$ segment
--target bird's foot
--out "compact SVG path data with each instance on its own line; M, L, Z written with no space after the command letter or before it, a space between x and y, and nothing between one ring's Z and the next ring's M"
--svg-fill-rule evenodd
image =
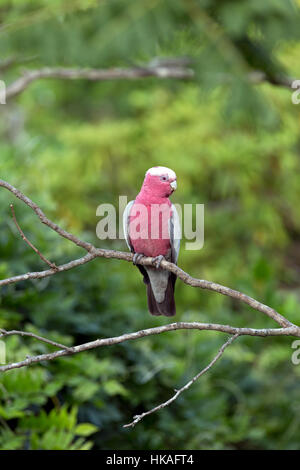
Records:
M162 261L164 260L164 256L163 255L159 255L159 256L154 257L152 263L156 268L157 269L159 269Z
M145 255L141 253L135 253L133 257L133 264L136 265L139 263L139 262Z

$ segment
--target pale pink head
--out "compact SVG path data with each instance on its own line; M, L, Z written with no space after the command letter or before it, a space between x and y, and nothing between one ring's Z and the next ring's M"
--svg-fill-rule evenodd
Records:
M166 197L170 196L177 187L176 175L174 171L166 167L157 166L149 169L146 173L143 185L143 189L150 190L153 196L162 197Z

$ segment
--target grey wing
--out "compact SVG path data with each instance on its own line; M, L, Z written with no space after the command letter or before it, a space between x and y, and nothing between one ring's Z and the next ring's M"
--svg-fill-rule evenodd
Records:
M130 242L129 233L129 219L130 211L134 202L134 200L128 203L124 211L123 216L123 230L125 238L126 243L130 251L132 252L134 251L132 246Z
M132 253L135 253L134 249L130 241L129 232L129 218L131 209L134 202L134 200L128 203L124 211L123 216L123 230L126 243L129 249ZM144 283L148 285L150 283L148 274L144 266L140 265L136 265L139 270L143 276Z
M180 248L181 232L181 226L179 216L176 207L172 203L171 210L172 208L172 213L171 217L169 221L169 232L172 254L172 262L177 263Z

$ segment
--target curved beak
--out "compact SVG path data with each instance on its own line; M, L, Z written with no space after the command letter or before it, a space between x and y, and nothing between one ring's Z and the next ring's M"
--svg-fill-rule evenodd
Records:
M177 188L177 184L176 180L175 180L171 182L170 185L174 192Z

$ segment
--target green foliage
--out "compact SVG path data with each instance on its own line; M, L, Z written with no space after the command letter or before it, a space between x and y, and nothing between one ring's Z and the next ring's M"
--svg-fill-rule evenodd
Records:
M266 84L255 88L244 81L245 73L260 67L270 78L284 69L293 76L300 74L297 12L292 9L292 2L276 1L130 1L35 1L1 2L2 39L0 48L7 56L20 54L25 57L35 56L31 66L56 65L99 67L145 63L155 55L167 56L188 54L195 58L196 82L145 81L101 83L38 81L15 102L1 107L0 126L1 177L18 187L40 205L51 218L64 227L99 246L125 250L124 241L100 241L95 236L97 204L118 202L118 195L127 195L129 200L138 193L146 169L158 163L173 168L178 176L178 191L173 197L174 203L205 203L205 243L202 251L187 251L183 240L178 264L196 277L205 278L239 289L275 308L294 322L298 323L300 226L298 208L300 185L299 136L299 109L291 104L289 91ZM291 363L291 338L239 338L212 370L168 408L146 418L131 430L121 427L135 415L167 399L212 359L225 337L218 332L177 331L6 372L0 379L0 449L299 449L299 368ZM49 278L7 286L0 292L0 328L29 330L69 346L167 323L167 319L150 317L146 309L145 290L139 272L128 263L102 259ZM22 241L12 221L9 206L14 201L17 218L27 237L51 260L59 264L80 256L82 251L42 226L31 210L2 188L0 194L0 278L45 268L41 260ZM274 325L269 318L222 296L176 283L177 320L212 322L262 328ZM11 337L5 339L8 362L55 349L30 338ZM4 78L10 81L21 71L18 67L7 72Z

